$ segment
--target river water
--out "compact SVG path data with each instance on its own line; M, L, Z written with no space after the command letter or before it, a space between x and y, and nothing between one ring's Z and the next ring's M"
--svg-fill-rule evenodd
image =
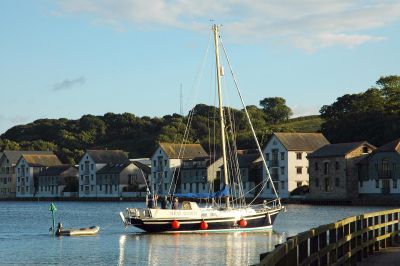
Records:
M298 205L287 205L288 211L278 215L273 230L255 233L176 234L146 234L132 227L125 230L118 213L128 207L140 207L144 203L120 202L54 202L57 208L56 221L62 221L64 227L87 227L93 225L98 225L102 228L97 236L75 237L55 237L48 231L52 224L49 202L0 202L0 265L157 265L247 265L259 262L259 254L273 249L274 245L283 242L287 237L319 225L332 222L348 216L385 209L380 207L322 206Z

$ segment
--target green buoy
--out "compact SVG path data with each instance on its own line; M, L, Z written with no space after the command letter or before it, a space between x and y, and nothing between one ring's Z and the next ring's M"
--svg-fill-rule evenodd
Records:
M51 203L49 209L50 212L51 210L52 214L52 225L53 223L52 230L54 236L55 233L55 213L57 210L57 209L54 203Z

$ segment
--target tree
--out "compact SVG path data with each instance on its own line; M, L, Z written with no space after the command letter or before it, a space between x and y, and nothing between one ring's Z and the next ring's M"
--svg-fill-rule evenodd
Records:
M263 109L268 118L267 122L274 124L281 123L287 121L292 114L293 114L290 108L286 105L286 101L284 98L278 97L271 97L267 98L264 98L264 99L260 101L260 105Z

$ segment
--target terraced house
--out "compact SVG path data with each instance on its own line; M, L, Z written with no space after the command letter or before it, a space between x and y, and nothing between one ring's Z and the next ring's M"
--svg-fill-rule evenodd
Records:
M179 174L179 170L183 161L190 161L197 160L200 158L205 158L209 156L200 144L189 144L159 143L159 146L151 157L152 164L151 168L152 174L150 180L152 193L165 194L170 194L173 190L174 187L180 188L180 183L171 183L176 181L175 177Z
M64 165L51 166L37 174L38 184L38 188L37 197L78 197L78 170L75 166L66 164Z
M82 157L79 163L79 197L98 197L108 195L111 186L111 192L118 191L115 186L117 181L114 181L114 176L108 180L104 179L98 180L97 177L97 172L107 165L111 166L128 164L130 162L126 154L121 150L87 150L85 154ZM107 191L108 193L104 193Z
M32 197L37 196L38 190L38 174L43 171L52 166L60 165L62 164L57 156L52 152L44 152L40 153L30 154L23 153L19 159L16 165L16 197Z

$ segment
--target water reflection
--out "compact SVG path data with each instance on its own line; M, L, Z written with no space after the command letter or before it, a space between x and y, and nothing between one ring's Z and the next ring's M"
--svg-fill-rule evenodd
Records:
M119 239L119 265L137 264L160 265L196 265L200 264L209 265L247 265L256 263L260 253L263 253L274 248L275 244L280 243L285 239L287 234L271 231L249 233L251 232L223 233L201 234L148 234L144 233L121 235Z

